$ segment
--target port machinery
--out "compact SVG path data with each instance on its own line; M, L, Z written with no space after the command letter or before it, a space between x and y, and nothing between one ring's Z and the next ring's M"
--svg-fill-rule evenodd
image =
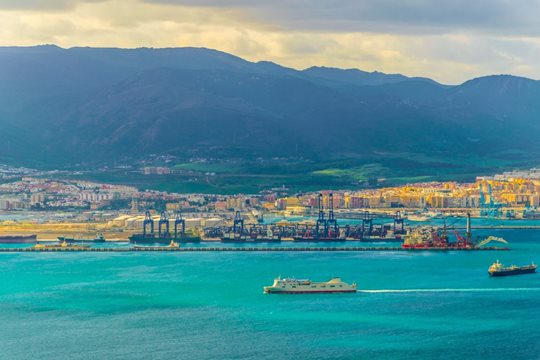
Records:
M446 221L442 229L430 227L431 226L422 226L414 229L406 236L402 245L402 249L417 249L462 250L477 250L482 249L482 247L494 241L506 244L508 243L505 239L493 236L489 236L483 240L473 239L471 228L471 217L470 213L467 213L467 223L465 236L461 235L458 230L454 230L456 241L450 242L447 230Z
M313 225L303 223L282 225L272 224L246 224L240 212L236 211L231 226L217 226L204 229L204 239L218 239L224 242L277 242L286 240L300 242L335 242L349 240L354 240L370 242L377 241L402 241L402 237L405 233L404 220L399 210L393 217L393 225L374 225L374 219L382 215L367 212L363 213L361 225L353 225L339 226L334 211L333 194L330 192L328 213L326 213L322 203L322 193L318 197L318 215ZM384 218L389 216L385 213Z
M145 218L143 222L143 232L139 234L135 234L129 237L130 242L135 243L170 243L171 241L178 242L199 242L201 238L194 236L188 236L186 233L186 225L184 220L180 211L177 211L174 222L174 233L171 235L170 228L170 221L167 212L163 211L161 212L156 235L155 228L155 222L151 215L150 211L145 211Z
M494 201L494 198L491 184L487 183L487 196L489 199L489 201L486 200L486 193L481 182L479 185L479 199L480 215L481 217L496 218L505 217L509 219L515 219L515 211L511 209L503 210L506 204ZM523 218L526 218L525 213Z
M398 247L376 247L370 246L366 247L350 246L331 247L325 246L290 246L285 247L281 246L271 246L273 247L259 246L248 247L242 246L223 246L213 247L209 246L187 247L153 246L110 247L98 247L70 246L66 247L59 246L55 247L26 247L22 248L8 247L0 247L0 253L39 252L138 252L351 252L404 251L444 251L444 248L418 248L406 249ZM471 250L496 251L507 251L508 247L482 247L478 248L456 248L456 250L470 251Z
M357 225L339 225L334 212L333 203L333 195L329 194L329 211L324 210L321 194L318 199L318 217L314 223L279 224L264 224L257 221L253 223L247 223L240 211L236 211L230 226L218 225L204 228L203 240L219 240L223 242L277 242L284 241L309 242L336 242L350 240L369 242L388 242L394 241L401 242L405 233L404 220L399 210L394 215L371 213L367 211L363 212L361 223ZM180 211L176 212L174 223L174 230L172 234L170 227L171 221L166 211L162 211L156 227L150 212L146 210L142 233L132 235L129 239L134 243L168 243L172 240L176 242L200 242L202 237L186 235L186 223ZM394 224L374 224L374 220L378 218L392 218Z

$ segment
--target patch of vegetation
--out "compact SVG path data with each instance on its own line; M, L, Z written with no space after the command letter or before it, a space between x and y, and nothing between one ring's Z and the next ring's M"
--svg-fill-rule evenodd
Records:
M207 172L214 173L235 173L240 171L243 169L234 163L223 162L219 163L215 162L214 163L198 162L192 162L190 163L186 163L178 164L173 167L173 170L184 170L200 172L207 173Z
M173 170L187 170L167 175L145 175L138 171L124 170L90 171L68 177L107 183L132 185L142 190L147 189L180 193L255 194L267 189L286 187L292 193L314 191L324 189L339 189L356 190L368 187L399 185L409 183L431 181L474 181L476 176L487 175L510 169L530 166L530 164L521 164L517 161L473 158L461 159L457 157L446 158L442 156L412 156L401 154L379 154L377 159L364 157L333 159L318 161L295 158L251 159L247 161L233 160L206 162L182 163L175 166Z
M347 177L357 182L364 182L369 180L375 178L383 177L389 174L389 170L381 165L382 164L375 163L371 164L367 164L360 167L344 168L346 169L333 168L321 170L314 171L313 174L318 175L322 175L338 177Z

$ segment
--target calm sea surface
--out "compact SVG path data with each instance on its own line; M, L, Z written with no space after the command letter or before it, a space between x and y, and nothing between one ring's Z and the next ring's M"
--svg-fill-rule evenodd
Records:
M509 240L512 250L507 252L455 252L275 253L0 253L0 359L385 359L539 359L540 352L540 274L500 278L488 278L487 267L498 258L505 264L540 262L540 230L503 230L489 232ZM300 277L323 282L337 275L347 282L357 281L361 291L356 294L301 295L263 295L262 286L270 284L276 275Z

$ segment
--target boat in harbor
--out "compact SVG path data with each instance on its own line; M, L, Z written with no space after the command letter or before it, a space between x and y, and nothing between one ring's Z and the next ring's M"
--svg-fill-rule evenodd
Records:
M507 276L525 274L535 273L537 268L536 264L532 263L529 265L523 266L519 266L513 265L506 267L498 260L490 266L487 273L491 276Z
M32 243L36 242L37 236L38 235L33 234L31 235L4 235L0 236L0 243L5 244L15 244L28 243Z
M34 247L34 248L39 249L52 249L71 250L81 250L89 248L89 246L87 245L83 245L69 244L68 242L64 241L58 244L47 244L37 243Z
M409 221L418 222L426 222L430 220L431 220L431 216L420 214L410 214L406 216Z
M169 244L165 246L157 246L139 245L134 245L134 248L143 249L165 249L178 248L180 247L179 243L178 243L173 240L171 240Z
M288 294L317 293L349 293L358 291L356 283L348 284L344 282L339 278L333 278L326 282L313 282L310 280L305 279L285 278L277 277L271 286L265 286L263 289L265 293Z
M102 243L106 241L105 237L100 233L94 238L88 238L78 237L80 238L75 237L69 238L71 237L58 237L59 242L76 243Z

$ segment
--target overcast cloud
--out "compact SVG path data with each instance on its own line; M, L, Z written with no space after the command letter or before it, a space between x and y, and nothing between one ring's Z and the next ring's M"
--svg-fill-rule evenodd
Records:
M377 0L298 0L294 1L278 0L271 1L253 0L144 0L149 3L160 4L173 4L181 6L205 6L211 8L222 8L229 7L242 8L261 19L278 24L289 30L384 32L403 34L425 31L446 32L469 30L475 30L501 34L540 34L540 23L538 19L540 12L540 0L521 0L517 1L499 0Z
M100 0L0 0L0 45L25 45L53 43L66 47L82 45L131 47L202 46L227 51L251 60L270 60L289 66L300 68L317 65L357 68L418 76L428 76L443 82L458 83L472 77L495 73L510 73L540 79L540 68L537 64L540 54L540 0L469 0L440 1L414 0L391 1L387 0L299 0L295 1L275 0Z

